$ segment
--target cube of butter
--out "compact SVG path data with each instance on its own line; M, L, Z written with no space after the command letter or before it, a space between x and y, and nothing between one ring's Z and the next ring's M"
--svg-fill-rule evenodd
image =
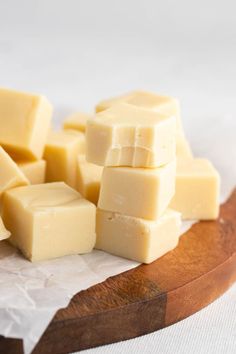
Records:
M217 219L219 212L219 200L220 178L218 173L210 162L205 159L178 159L177 160L176 185L176 192L170 204L170 207L182 213L182 219L200 219L204 220Z
M47 164L46 169L46 182L63 181L75 189L77 183L76 179L77 169L77 158L79 153L84 153L85 147L85 135L81 132L74 131L70 130L51 132L48 137L45 148L44 154L44 158Z
M133 260L144 263L150 263L176 247L178 243L180 233L181 217L180 213L168 209L161 217L154 221L147 220L128 216L98 209L97 211L96 230L97 238L95 247L104 251Z
M41 184L45 182L46 165L46 161L41 159L42 160L30 161L25 160L17 161L17 164L28 180L29 180L30 184Z
M103 167L87 162L84 154L78 156L77 175L77 189L82 195L82 196L95 204L97 204L99 196L100 186L103 168Z
M162 215L173 197L175 192L176 164L174 160L168 164L159 168L153 169L122 167L105 167L103 171L98 207L101 209L108 210L126 215L153 220L155 220Z
M86 132L86 157L89 162L104 166L121 166L144 167L157 167L166 164L175 158L176 148L176 118L171 116L167 116L154 112L123 103L114 106L96 115L94 119L88 121Z
M52 111L52 106L44 96L35 95L11 90L0 89L0 145L15 158L40 159L42 156L51 121Z
M5 225L11 233L10 242L21 250L21 251L29 260L34 261L49 259L63 256L90 252L93 248L95 244L95 230L96 208L92 203L82 198L80 194L62 182L17 187L4 193L3 213L2 217Z
M71 129L80 131L85 132L86 128L87 121L90 119L92 119L92 115L90 115L85 113L77 112L79 113L75 113L67 117L64 121L63 125L63 129Z
M171 115L176 117L177 123L177 129L183 133L182 124L180 114L180 106L179 101L175 98L169 96L159 95L151 92L141 91L135 91L119 96L105 100L104 100L97 104L96 108L96 112L100 112L105 110L118 103L127 103L142 108L151 110L167 115Z
M11 188L15 187L29 184L29 182L23 173L17 165L11 158L4 150L1 146L0 149L0 164L1 168L0 177L0 196L5 191Z
M5 224L4 226L1 216L0 218L0 241L1 241L10 237L11 234L10 233L5 227Z
M176 153L177 157L184 158L193 158L193 154L189 144L186 138L185 137L178 134L177 133L176 140Z

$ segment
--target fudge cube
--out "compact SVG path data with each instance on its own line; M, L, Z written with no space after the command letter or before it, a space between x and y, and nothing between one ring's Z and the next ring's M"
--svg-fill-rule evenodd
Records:
M1 170L0 177L0 196L5 191L11 188L15 187L29 184L29 182L23 173L17 165L11 158L4 150L1 146L0 149L0 166Z
M63 125L63 129L70 129L77 130L85 133L87 122L89 119L92 119L92 115L90 115L85 113L77 112L79 113L75 113L67 117L64 121Z
M176 247L178 243L180 233L181 217L180 213L168 209L161 217L154 221L147 220L119 214L98 209L97 211L96 230L97 238L95 247L104 251L133 260L144 263L150 263Z
M121 103L128 103L128 101L139 91L133 91L122 95L120 95L106 99L100 101L95 107L95 112L98 113L99 113L112 107L113 105Z
M19 187L8 191L4 194L3 213L2 215L5 226L11 233L10 242L22 251L25 257L32 261L36 261L54 258L69 255L86 253L91 251L95 244L95 230L96 208L92 203L82 198L79 193L62 182L53 183L25 186L27 187Z
M169 96L159 95L151 92L141 91L134 91L129 93L119 96L104 100L97 104L96 108L96 112L100 112L105 110L118 103L127 103L138 107L152 110L161 113L168 115L175 115L177 122L177 128L183 135L183 130L180 115L180 106L179 101L175 98Z
M178 158L177 161L176 184L176 192L170 204L170 207L182 213L182 219L199 219L204 220L217 219L219 212L219 200L220 178L218 173L213 166L208 160L196 158L197 159L191 159Z
M79 153L84 153L85 147L85 135L81 132L69 130L50 132L46 144L44 154L44 158L47 164L46 169L46 182L50 182L63 181L73 188L77 187L76 186L77 162L77 158Z
M42 160L30 161L24 160L16 161L18 166L26 177L29 180L30 184L41 184L45 182L46 165L46 161L41 159Z
M126 215L147 219L154 220L161 216L169 204L174 195L175 191L176 161L173 161L168 164L159 168L154 169L119 167L105 167L103 171L98 207L101 209L108 210Z
M36 95L4 89L0 89L0 144L13 158L22 159L20 158L33 159L39 159L42 157L45 143L50 126L52 113L52 106L44 96Z
M97 204L99 196L100 186L103 168L103 167L87 162L84 154L83 154L79 156L78 155L77 176L77 189L82 195L85 199L87 199L95 204Z
M96 115L94 119L88 121L86 132L86 157L89 162L104 166L121 166L144 167L157 167L165 164L171 161L175 158L176 150L176 118L173 116L166 116L162 114L123 103L114 106Z

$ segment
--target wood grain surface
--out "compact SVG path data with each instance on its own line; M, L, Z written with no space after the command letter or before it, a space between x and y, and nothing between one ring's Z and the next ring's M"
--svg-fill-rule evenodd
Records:
M200 310L224 293L236 281L236 189L231 197L221 208L220 216L217 221L199 222L181 237L179 245L175 250L149 265L143 265L119 275L110 278L103 282L75 295L67 308L58 311L32 353L37 354L59 354L67 353L132 338L161 329L185 318ZM11 339L0 337L0 353L23 353L21 340Z

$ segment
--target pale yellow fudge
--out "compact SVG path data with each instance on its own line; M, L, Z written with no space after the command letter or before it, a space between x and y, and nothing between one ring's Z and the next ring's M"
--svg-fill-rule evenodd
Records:
M173 116L166 116L159 113L137 107L125 103L114 105L109 109L97 114L95 118L87 122L86 137L86 157L89 162L99 165L106 166L121 166L144 167L154 168L166 164L175 158L176 150L176 118Z
M36 95L4 89L0 89L0 145L15 158L40 159L43 154L44 147L50 126L52 113L52 106L44 96Z
M138 107L147 109L155 111L163 114L170 115L174 115L177 120L177 128L183 133L182 125L180 115L180 106L179 102L176 98L168 96L160 95L151 92L143 91L135 91L119 96L115 97L99 102L96 107L96 112L100 112L105 110L118 103L127 103Z
M176 190L175 195L170 204L170 207L182 213L182 219L200 219L204 220L217 219L219 212L219 200L220 178L218 173L211 163L205 159L177 159L176 186Z
M66 118L63 123L63 129L71 129L80 131L85 132L86 128L87 121L90 119L92 119L92 115L85 113L78 112L71 115Z
M187 140L184 136L177 135L176 140L176 153L177 157L186 158L193 158L193 154L190 146Z
M97 204L99 196L100 186L103 168L103 167L87 162L84 154L78 156L77 173L77 189L82 195L82 196L95 204Z
M162 256L176 247L178 243L180 233L181 219L181 214L169 209L159 218L157 220L153 221L132 217L98 209L97 211L96 230L97 238L95 247L104 251L133 260L144 263L150 263Z
M138 91L133 91L122 95L120 95L106 99L100 101L95 107L96 114L110 108L115 104L125 102L123 103L128 103L129 101Z
M1 146L0 148L0 196L5 191L11 188L15 187L29 184L28 180L18 166L4 150Z
M4 195L3 211L2 218L7 229L11 232L11 236L9 240L12 244L21 250L25 257L32 261L36 261L54 258L68 255L88 253L92 250L95 244L95 230L96 208L92 203L82 198L79 193L62 182L34 185L24 187L20 187L7 191Z
M4 240L10 237L11 234L10 233L5 227L5 224L4 226L1 216L0 218L0 241Z
M26 161L20 160L22 161L17 161L17 164L28 180L29 180L30 184L40 184L45 182L46 165L46 161L41 159L42 160L30 161Z
M44 153L44 158L47 164L46 169L46 182L63 181L75 189L77 181L76 177L77 173L77 158L79 153L85 153L85 135L81 132L69 130L50 132L47 140Z
M176 163L174 161L159 168L153 169L122 167L105 167L103 171L98 207L101 209L108 210L131 216L139 217L146 219L155 220L162 215L169 204L174 195L175 191Z

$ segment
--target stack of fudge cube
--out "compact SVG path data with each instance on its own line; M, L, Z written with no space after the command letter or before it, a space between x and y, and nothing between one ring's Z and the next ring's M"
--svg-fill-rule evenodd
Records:
M96 114L76 113L66 118L60 130L54 130L51 125L52 117L52 106L44 96L20 92L12 90L0 89L0 206L1 210L0 225L0 239L7 239L15 246L31 261L43 260L73 254L81 254L89 252L95 247L114 254L142 262L149 263L171 250L178 244L181 219L202 219L209 220L217 218L219 210L219 176L209 160L194 158L182 128L178 101L171 97L157 95L149 92L137 91L100 102L96 107Z
M175 99L137 92L127 101L117 102L104 110L98 107L99 112L94 119L87 122L87 144L86 157L89 162L104 166L101 182L101 186L97 212L96 229L97 238L96 248L124 257L148 264L177 246L180 233L181 216L179 212L167 208L175 194L176 166L176 142L177 120L179 116L178 103ZM146 102L156 106L152 110L145 107Z
M96 226L96 248L130 259L145 263L149 263L160 257L177 246L180 234L181 216L185 219L213 219L218 216L219 208L219 176L210 162L204 159L194 159L190 148L184 134L180 116L179 102L174 98L141 91L137 91L120 97L100 102L96 108L97 114L95 118L87 122L87 147L86 156L88 161L104 167L98 204Z

